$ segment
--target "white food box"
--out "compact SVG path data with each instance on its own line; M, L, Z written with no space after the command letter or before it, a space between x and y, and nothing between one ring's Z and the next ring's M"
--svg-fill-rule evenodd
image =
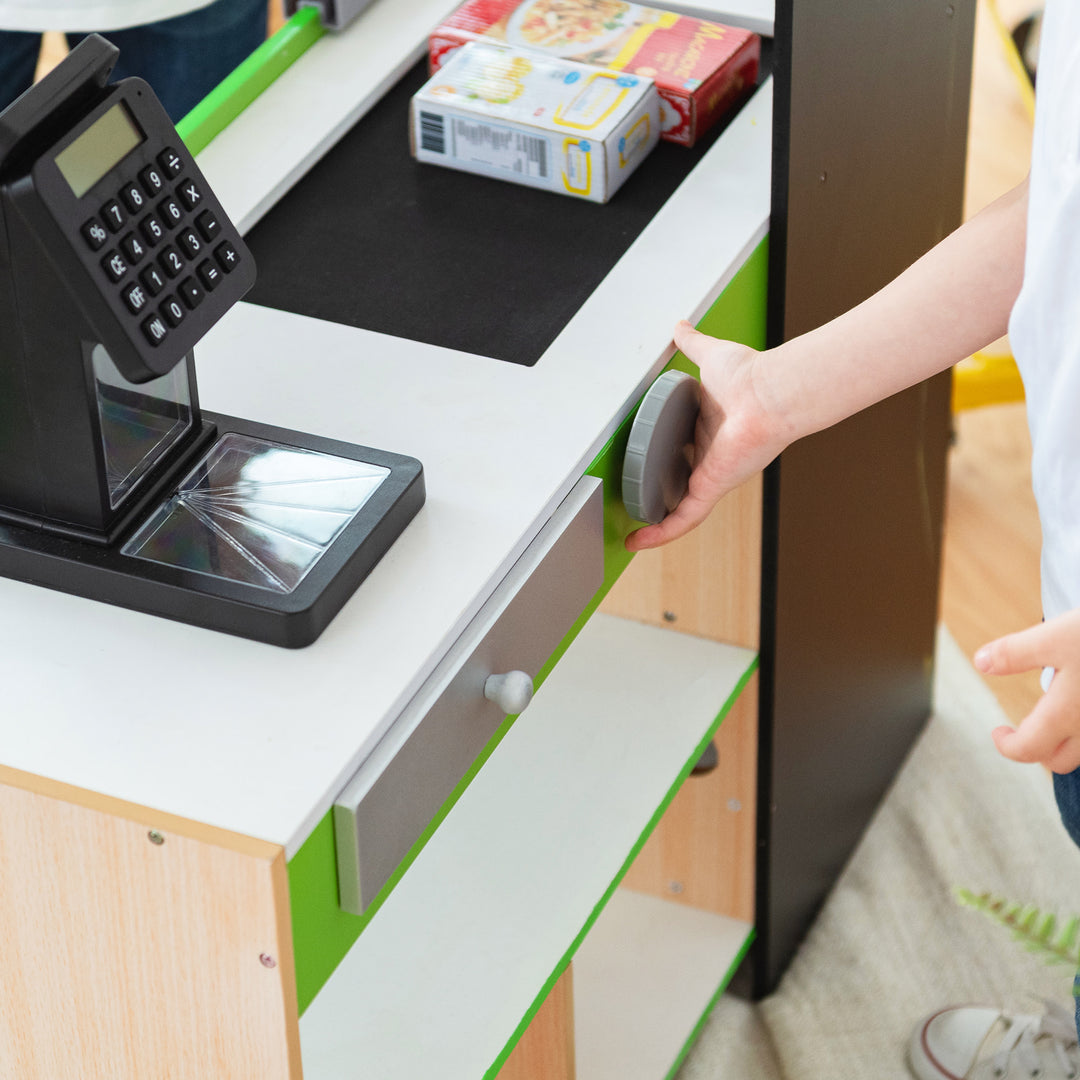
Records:
M494 44L473 42L456 51L443 67L414 95L410 112L410 141L415 159L605 203L657 143L660 135L660 99L651 79Z

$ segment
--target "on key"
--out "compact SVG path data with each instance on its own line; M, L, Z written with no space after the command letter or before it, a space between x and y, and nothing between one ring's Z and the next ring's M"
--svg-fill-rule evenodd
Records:
M157 345L164 340L168 333L165 323L160 315L153 315L145 320L140 326L145 336L151 345Z

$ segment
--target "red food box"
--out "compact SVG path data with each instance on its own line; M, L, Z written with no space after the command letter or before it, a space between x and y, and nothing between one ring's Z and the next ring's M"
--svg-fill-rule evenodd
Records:
M760 57L760 37L748 31L621 0L467 0L429 35L430 71L435 72L451 52L472 40L495 40L581 62L653 78L661 98L662 138L689 147L756 82Z

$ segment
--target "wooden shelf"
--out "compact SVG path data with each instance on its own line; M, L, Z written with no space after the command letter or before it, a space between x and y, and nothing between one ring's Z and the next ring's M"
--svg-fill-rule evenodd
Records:
M591 620L300 1020L305 1080L345 1080L361 1073L391 1080L425 1075L436 1061L441 1080L471 1080L494 1075L600 915L620 879L757 664L754 652L598 614ZM720 980L711 951L705 979L714 992ZM627 902L620 897L614 919Z

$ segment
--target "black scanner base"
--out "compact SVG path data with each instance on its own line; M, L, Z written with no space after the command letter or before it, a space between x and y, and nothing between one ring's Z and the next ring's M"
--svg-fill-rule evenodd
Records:
M206 484L192 492L186 524L158 543L153 536L157 520L171 521L169 510L183 494L184 480L115 543L105 546L12 524L0 524L0 575L99 601L292 649L312 643L321 633L423 505L425 490L422 466L413 458L203 411L202 418L218 430L217 446L258 444L280 452L287 473L278 477L247 479L235 470L219 470L216 501ZM350 473L350 463L358 463L357 472L378 474L371 492L353 513L328 505L325 489ZM314 557L295 583L265 570L276 541L288 555L310 542ZM236 579L225 564L251 566L274 586ZM333 537L324 542L303 536L309 519ZM308 477L303 469L308 460L335 473ZM258 539L245 552L235 538L246 529ZM337 529L318 520L336 516L347 523ZM212 537L217 547L207 555L206 537Z

